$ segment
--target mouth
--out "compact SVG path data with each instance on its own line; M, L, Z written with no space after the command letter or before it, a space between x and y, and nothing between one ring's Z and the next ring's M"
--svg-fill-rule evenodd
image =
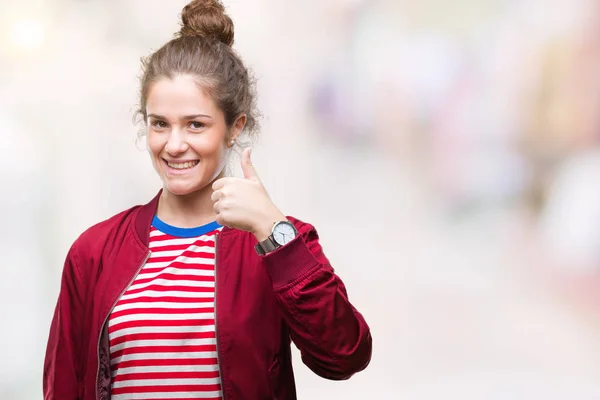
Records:
M169 161L165 159L163 159L163 161L170 170L174 170L178 172L184 172L184 171L192 169L199 164L199 160L185 161Z

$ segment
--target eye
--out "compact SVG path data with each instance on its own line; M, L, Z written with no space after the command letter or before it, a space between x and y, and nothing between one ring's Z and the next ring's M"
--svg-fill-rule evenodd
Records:
M201 122L197 121L192 121L189 123L189 127L194 130L199 130L205 127L205 124Z
M151 126L155 129L159 130L164 129L168 127L168 125L165 121L159 120L154 120L151 122Z

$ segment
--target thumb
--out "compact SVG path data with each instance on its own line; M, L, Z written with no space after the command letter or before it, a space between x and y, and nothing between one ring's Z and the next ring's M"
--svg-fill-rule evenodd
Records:
M241 165L243 173L245 179L258 180L258 176L255 170L251 160L251 152L252 148L247 148L243 150L241 158Z

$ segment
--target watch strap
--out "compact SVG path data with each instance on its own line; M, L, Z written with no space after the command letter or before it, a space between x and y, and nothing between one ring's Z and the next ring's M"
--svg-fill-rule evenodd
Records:
M258 255L264 255L280 247L280 245L273 240L272 236L271 234L268 238L263 241L260 242L255 245L255 251L256 251Z

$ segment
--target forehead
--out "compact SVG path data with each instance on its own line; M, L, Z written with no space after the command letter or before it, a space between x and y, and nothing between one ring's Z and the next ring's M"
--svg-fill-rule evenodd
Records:
M206 90L202 89L194 79L188 75L177 75L173 79L167 78L163 78L153 83L149 89L146 105L147 113L156 113L162 115L188 115L191 113L200 113L212 115L219 111L216 106L212 98Z

